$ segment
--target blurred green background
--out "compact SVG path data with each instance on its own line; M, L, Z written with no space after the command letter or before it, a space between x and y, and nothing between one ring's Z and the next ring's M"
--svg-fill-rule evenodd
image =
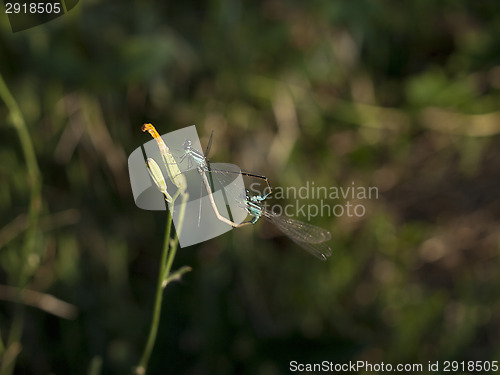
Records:
M0 71L26 122L27 133L23 133L13 112L0 100L0 322L2 375L10 373L9 363L16 362L14 374L86 374L101 361L103 374L128 374L141 358L150 323L166 217L165 212L144 212L134 205L127 168L127 155L152 138L139 130L144 122L152 122L162 134L196 123L203 146L213 129L215 133L210 158L266 175L274 186L304 186L307 180L321 186L376 186L379 198L365 201L365 217L316 217L310 221L331 231L333 255L326 263L316 260L263 222L179 251L173 269L189 264L194 270L167 288L158 338L150 363L149 374L289 374L289 361L304 362L365 360L371 363L424 363L439 360L500 360L499 195L500 173L500 14L497 1L267 1L113 2L82 0L70 13L41 26L12 34L6 14L0 16ZM294 200L273 200L278 205L295 204ZM34 146L34 158L29 158L29 138ZM45 310L30 306L45 301ZM22 288L23 304L15 303Z

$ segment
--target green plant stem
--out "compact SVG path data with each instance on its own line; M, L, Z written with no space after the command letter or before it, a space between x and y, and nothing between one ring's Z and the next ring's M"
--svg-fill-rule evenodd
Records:
M155 342L159 325L163 295L163 286L162 288L164 270L169 250L170 235L172 222L172 216L168 210L166 231L164 239L164 244L161 258L159 274L156 293L153 317L147 342L142 356L136 371L137 374L145 374L147 365Z
M172 272L164 279L163 286L164 287L170 283L170 282L180 280L183 274L184 274L193 270L190 266L184 266L179 269L173 272Z
M38 222L42 204L41 194L42 180L32 140L21 111L16 101L7 86L1 74L0 75L0 96L7 106L10 116L11 123L16 130L20 141L27 168L28 182L30 189L30 201L28 214L27 231L21 253L21 268L18 273L18 284L21 291L27 279L29 272L29 262L27 262L27 257L35 248ZM6 349L1 342L0 348L7 352L15 347L21 350L20 342L22 331L24 311L21 307L20 309L16 309L16 314L13 319L18 322L15 330L12 326L9 338ZM15 366L16 355L12 358L12 362L9 366L0 368L0 375L8 375L12 373Z
M163 288L168 284L164 282L168 279L168 278L172 264L176 254L179 238L180 234L182 230L183 222L187 200L189 195L185 192L182 196L182 200L181 207L179 213L179 223L174 240L171 246L171 250L168 258L166 266L163 273L162 282Z
M186 203L189 195L186 193L182 195L182 202L179 214L179 225L172 246L170 246L170 235L172 223L172 216L168 210L168 213L166 231L160 265L153 315L153 319L151 325L147 342L138 367L134 370L136 374L141 375L146 374L148 362L154 347L159 326L163 297L163 290L167 284L164 282L169 274L176 254L178 239L182 227L185 211Z
M16 312L14 315L13 320L10 326L9 336L7 343L7 347L3 356L0 369L0 375L5 375L13 373L17 357L22 349L21 345L20 340L22 333L24 315L23 312L23 308L21 304L16 305Z
M28 219L28 232L23 250L23 255L26 256L33 245L39 214L41 210L41 175L36 157L35 150L22 113L18 105L7 86L1 74L0 75L0 96L5 103L9 111L11 121L18 134L27 167L28 181L30 188L30 201Z

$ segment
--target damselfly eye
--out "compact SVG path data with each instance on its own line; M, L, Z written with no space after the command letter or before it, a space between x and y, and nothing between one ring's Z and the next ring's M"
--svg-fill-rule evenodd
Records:
M192 142L189 140L187 140L185 141L183 146L184 150L187 150L191 148Z

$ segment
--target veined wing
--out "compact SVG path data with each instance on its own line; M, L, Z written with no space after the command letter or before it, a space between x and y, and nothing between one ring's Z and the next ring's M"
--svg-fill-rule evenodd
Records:
M273 223L277 223L276 225L280 227L285 227L289 228L293 232L295 237L299 238L301 242L319 243L331 240L331 233L327 230L311 224L307 223L282 215L278 215L268 210L264 209L263 211L263 215L269 218Z
M275 214L264 209L263 215L275 225L281 231L301 247L313 255L322 260L326 260L326 258L332 254L331 249L325 242L331 239L331 233L325 229L284 216Z

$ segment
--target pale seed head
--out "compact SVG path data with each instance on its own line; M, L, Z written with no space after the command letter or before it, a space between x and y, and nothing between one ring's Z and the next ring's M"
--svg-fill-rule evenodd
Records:
M148 158L146 162L148 171L151 177L160 191L165 195L165 198L169 203L172 202L172 197L168 194L166 182L162 172L159 166L154 159Z

